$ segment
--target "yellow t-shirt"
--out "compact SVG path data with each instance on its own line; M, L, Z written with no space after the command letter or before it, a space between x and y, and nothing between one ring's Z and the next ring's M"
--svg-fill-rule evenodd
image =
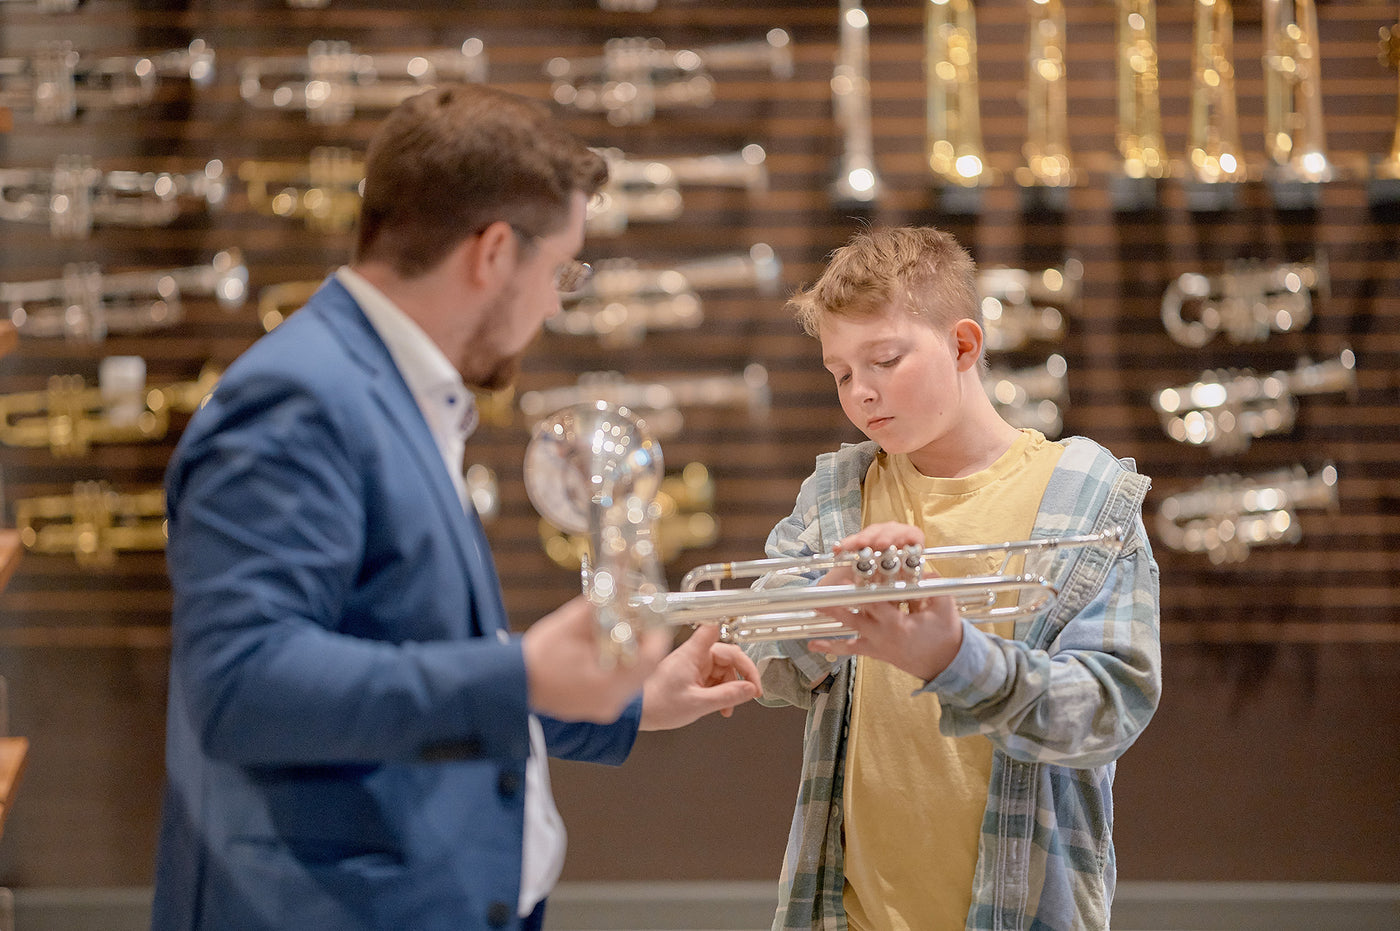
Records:
M940 704L933 694L912 695L924 683L890 664L862 657L857 662L845 762L844 811L845 878L843 901L851 931L955 931L965 926L989 782L993 745L983 736L948 738L939 732ZM868 470L863 489L863 525L892 520L923 527L927 546L1015 541L1029 538L1039 504L1063 448L1034 430L1024 430L1008 451L987 469L966 477L943 478L921 475L904 455L879 454ZM1005 553L934 563L942 576L988 575L999 572ZM1011 636L1012 622L999 622L995 634Z

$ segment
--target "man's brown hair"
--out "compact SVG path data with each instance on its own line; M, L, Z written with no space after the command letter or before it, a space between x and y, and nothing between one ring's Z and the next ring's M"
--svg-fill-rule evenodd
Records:
M898 308L924 318L939 330L950 330L959 319L971 319L981 325L980 301L976 287L976 267L971 257L949 233L929 227L865 228L832 253L828 265L815 284L791 297L789 304L807 335L817 336L823 316L866 317Z
M576 191L592 197L607 179L606 161L572 134L540 103L483 85L465 84L434 88L408 99L391 112L370 142L366 156L364 188L355 259L388 261L400 275L412 279L438 264L459 243L500 219L510 224L526 243L560 229L568 218L572 194Z

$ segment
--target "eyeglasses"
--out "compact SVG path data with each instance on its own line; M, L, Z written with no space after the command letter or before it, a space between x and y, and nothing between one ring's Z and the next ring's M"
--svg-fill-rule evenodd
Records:
M570 260L559 267L555 275L555 289L562 294L572 294L582 289L591 279L593 272L592 266L587 263L576 260Z

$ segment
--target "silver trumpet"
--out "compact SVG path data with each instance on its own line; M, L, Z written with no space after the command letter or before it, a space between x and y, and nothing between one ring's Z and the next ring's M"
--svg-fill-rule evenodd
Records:
M1333 179L1335 172L1326 154L1320 81L1320 53L1314 0L1263 0L1264 27L1266 46L1264 57L1266 120L1265 149L1271 161L1274 174L1284 181L1323 182Z
M78 156L59 156L52 170L11 168L0 170L0 219L16 222L47 223L53 239L87 239L94 226L159 227L174 222L189 202L207 209L221 206L227 193L222 161L210 160L201 171L182 173L120 170L106 171L94 167L90 159Z
M668 222L681 217L684 205L682 186L705 186L743 189L752 196L767 191L768 177L765 151L760 145L750 144L733 153L696 156L645 158L629 157L617 148L597 149L609 163L609 178L603 189L589 202L587 214L587 226L589 234L611 236L622 234L632 222Z
M1062 310L1077 301L1083 273L1082 261L1070 258L1063 265L1034 272L1015 268L991 267L979 269L976 280L981 302L986 348L991 351L1017 350L1031 341L1056 342L1064 336L1064 321Z
M1312 291L1326 298L1331 290L1326 253L1320 253L1317 258L1309 262L1268 265L1252 262L1241 263L1228 268L1217 277L1192 272L1181 275L1166 287L1161 301L1161 317L1167 333L1178 344L1194 348L1202 347L1222 332L1235 344L1261 342L1272 334L1300 330L1312 319Z
M790 78L793 68L791 41L784 29L771 29L763 39L682 50L667 49L661 39L632 37L607 39L601 56L575 59L555 56L546 63L545 72L552 82L552 98L558 103L581 111L604 114L611 124L621 126L649 122L657 111L681 107L705 107L714 102L714 70L766 68L775 78Z
M240 92L244 100L256 108L304 111L309 122L324 125L342 124L362 110L388 110L415 93L442 82L485 82L488 64L483 42L475 37L466 39L459 47L416 51L360 53L346 41L318 40L310 43L306 56L247 57L240 61Z
M548 330L571 335L595 336L602 344L615 347L637 345L649 331L694 328L702 321L701 291L753 287L766 294L777 293L782 265L769 245L758 242L745 253L731 253L693 260L670 267L646 267L630 259L615 259L596 262L592 278L583 289L565 297L565 310L545 322Z
M52 14L74 12L81 4L83 0L0 0L4 5L1 9L13 10L17 8L26 9L32 8L33 12Z
M1063 356L1052 353L1043 364L1013 370L992 366L982 376L983 387L1001 416L1014 427L1035 429L1051 438L1057 438L1063 427L1062 407L1068 399L1067 363Z
M1295 512L1302 508L1336 510L1338 503L1338 470L1330 463L1310 477L1302 466L1257 476L1221 475L1207 476L1197 488L1166 497L1157 512L1156 527L1159 538L1172 550L1189 553L1206 553L1212 563L1218 565L1243 562L1253 547L1298 542L1303 534Z
M842 147L837 174L831 190L833 200L839 205L866 205L877 199L881 191L881 182L875 167L869 68L869 18L859 0L840 0L839 51L831 82L835 121L842 136Z
M0 303L21 336L44 338L60 337L87 342L101 342L109 332L126 334L145 332L177 323L183 316L182 298L189 295L211 295L225 311L242 307L248 292L248 270L238 249L221 250L207 265L152 271L105 273L94 263L67 264L60 279L0 283Z
M199 86L207 85L214 77L214 53L204 41L196 38L188 47L144 56L139 55L96 57L82 55L69 40L45 42L29 57L0 58L0 107L29 112L41 123L71 122L83 110L131 108L147 104L154 98L157 82L163 75L185 78Z
M767 369L760 364L751 362L738 374L704 375L649 382L629 381L617 372L585 372L573 386L527 391L519 397L520 412L535 421L553 411L578 404L599 401L626 408L643 417L656 437L667 437L679 434L684 422L680 409L684 407L745 407L750 417L761 417L769 411L771 400Z
M1207 446L1213 454L1234 454L1246 450L1253 438L1290 431L1296 420L1298 396L1345 392L1352 395L1356 388L1355 355L1347 348L1336 359L1317 363L1301 360L1294 370L1259 375L1247 369L1206 371L1192 384L1158 391L1151 400L1168 436L1180 443Z
M812 557L808 559L764 559L701 566L686 575L681 592L667 590L655 535L656 499L664 472L661 449L644 422L626 409L599 402L568 407L537 424L525 453L524 478L529 499L544 518L565 531L588 535L589 553L581 572L582 590L596 612L604 656L625 661L636 653L638 633L661 625L721 624L723 639L733 642L843 636L851 631L825 615L831 610L881 602L904 602L938 596L952 596L965 616L981 620L1001 620L1029 616L1049 607L1058 594L1054 583L1043 573L1006 571L1013 559L1035 555L1037 563L1068 547L1099 546L1116 551L1124 539L1120 528L1078 536L1007 543ZM981 557L1005 553L1002 574L967 577L923 577L925 563L934 558ZM766 588L773 581L796 583L840 565L849 565L858 579L854 583ZM719 582L734 579L761 579L757 588L722 589ZM1016 605L1000 603L999 594L1023 596Z

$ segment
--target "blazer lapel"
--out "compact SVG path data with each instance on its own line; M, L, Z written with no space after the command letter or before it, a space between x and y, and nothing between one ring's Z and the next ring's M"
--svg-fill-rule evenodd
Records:
M364 368L369 390L415 460L433 504L446 518L454 546L468 576L473 633L484 635L508 627L497 576L483 528L474 508L464 508L423 415L380 337L346 289L330 277L302 313L315 309L327 315L331 330L346 347L351 357Z

